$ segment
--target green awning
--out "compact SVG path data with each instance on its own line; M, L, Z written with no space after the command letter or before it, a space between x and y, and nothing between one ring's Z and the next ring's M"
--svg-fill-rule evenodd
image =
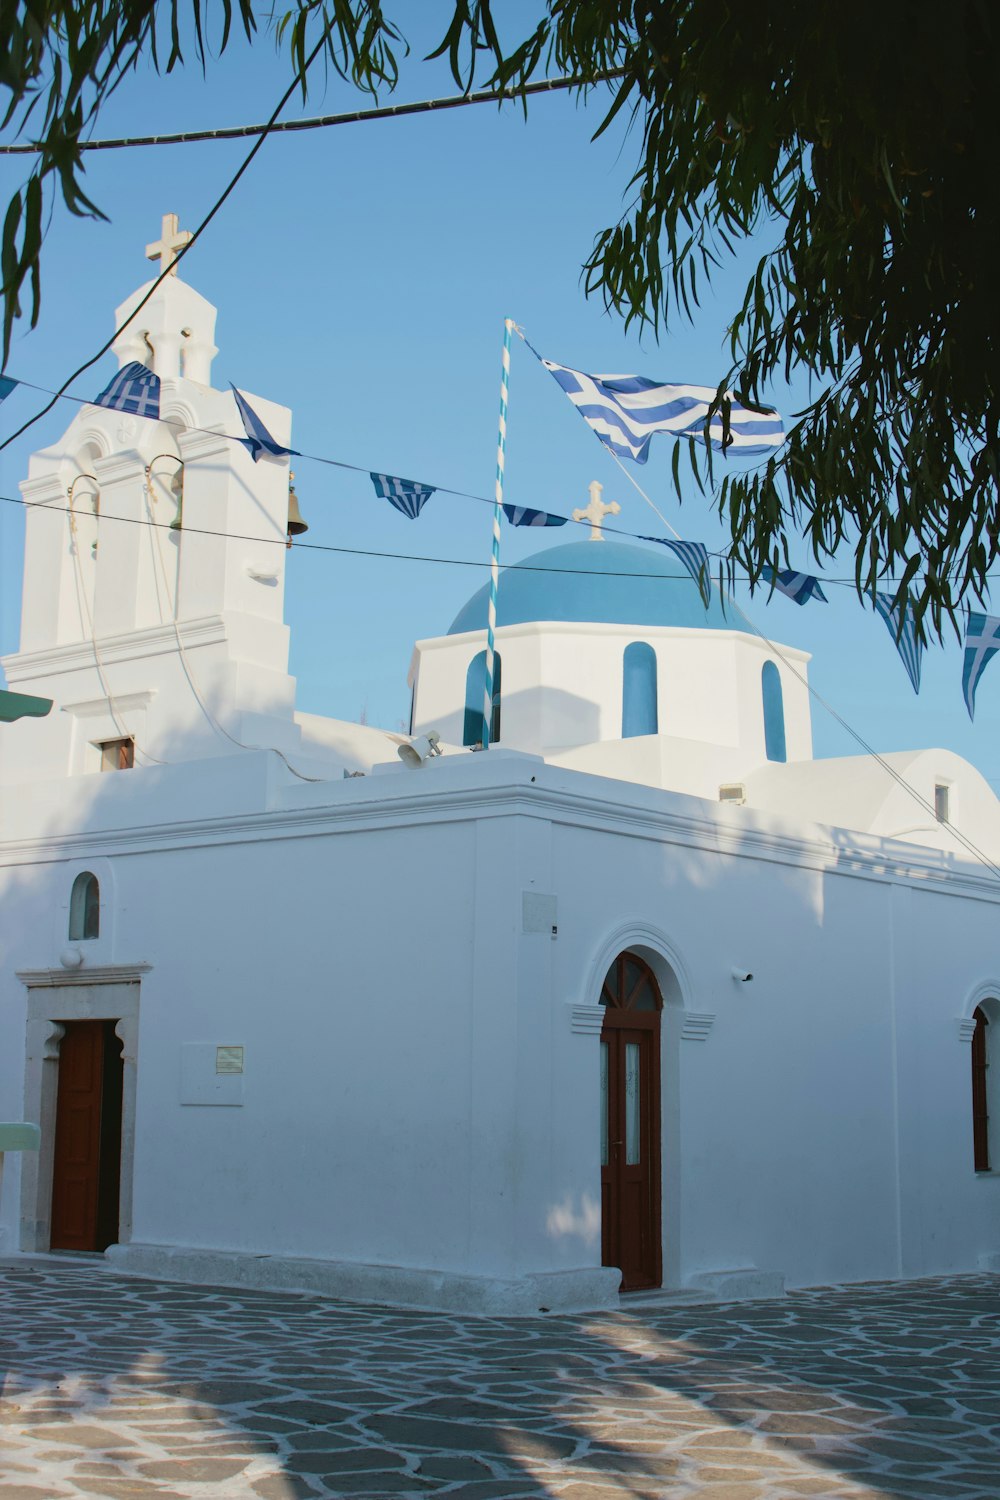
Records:
M35 696L0 690L0 722L11 722L26 717L44 717L50 712L53 700Z

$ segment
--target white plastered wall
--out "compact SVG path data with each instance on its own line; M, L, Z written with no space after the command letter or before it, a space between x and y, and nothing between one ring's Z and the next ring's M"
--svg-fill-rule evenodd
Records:
M811 719L806 677L808 654L782 646L780 658L757 638L734 631L541 622L500 628L495 637L502 660L502 745L559 759L579 747L592 747L585 768L614 775L627 773L627 762L618 757L602 763L598 746L621 740L623 652L630 643L643 640L656 650L659 734L669 739L714 747L729 753L725 763L747 771L766 761L760 675L765 660L776 661L782 681L788 759L811 758ZM414 650L409 679L414 692L414 730L438 729L447 741L460 744L463 737L466 672L484 643L478 632L419 641ZM681 785L679 777L686 760L679 751L670 785L702 794L702 782Z
M573 1278L599 1268L597 1005L601 967L620 941L651 957L665 989L663 1125L665 1266L675 1286L701 1274L752 1266L801 1284L974 1268L1000 1230L996 1191L972 1172L968 1040L960 1025L965 999L994 961L996 893L972 867L954 870L948 857L683 797L503 757L463 756L324 788L244 783L245 807L154 836L110 831L99 838L117 890L112 963L144 963L138 1067L133 1244L377 1269L369 1294L425 1301L433 1272L441 1301L542 1276ZM8 961L27 972L58 969L57 929L40 915L58 909L87 851L66 859L26 860L23 845L3 876L2 906L11 919ZM190 1044L244 1046L246 1070L241 1104L213 1108L182 1101L181 1050ZM6 1059L23 1055L23 984L3 977L0 1112L18 1118L23 1075ZM554 933L525 922L524 893L554 900ZM253 828L246 817L263 791L269 811ZM15 1208L4 1185L3 1222L16 1232ZM752 985L734 984L734 965L754 972Z

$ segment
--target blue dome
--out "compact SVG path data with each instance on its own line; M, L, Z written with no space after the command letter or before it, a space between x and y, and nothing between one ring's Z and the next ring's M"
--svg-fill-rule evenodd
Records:
M517 567L502 571L498 596L498 626L540 621L557 621L693 628L734 629L734 620L726 617L718 589L713 587L710 603L706 608L695 581L687 574L679 558L669 549L642 548L618 542L589 540L552 547L531 555ZM489 586L485 585L472 596L453 621L448 635L485 629Z

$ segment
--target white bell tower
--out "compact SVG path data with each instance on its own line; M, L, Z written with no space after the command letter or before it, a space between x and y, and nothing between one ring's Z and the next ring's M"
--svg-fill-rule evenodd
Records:
M234 743L294 750L299 742L283 606L290 483L287 458L251 460L234 396L211 387L216 308L177 275L176 252L191 237L167 214L159 241L146 249L168 273L142 307L149 281L117 308L114 350L121 368L135 361L156 372L161 382L158 421L91 404L81 408L58 443L34 454L21 489L27 507L20 650L2 662L10 688L54 699L55 712L33 726L32 748L18 767L17 736L5 735L6 774L32 780L100 769L103 743L134 739L136 767L235 752ZM290 441L290 410L245 391L249 403L279 444Z

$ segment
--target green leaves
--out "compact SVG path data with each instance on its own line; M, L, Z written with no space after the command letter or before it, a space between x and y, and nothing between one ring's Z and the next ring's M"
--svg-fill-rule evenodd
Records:
M20 297L25 281L30 283L32 296L31 313L31 327L36 326L40 311L40 291L39 262L42 237L42 199L41 180L34 174L23 190L19 191L11 201L5 218L0 253L4 291L3 348L4 365L8 356L14 318L21 315Z
M623 73L596 135L627 111L638 151L621 221L598 230L583 269L584 288L625 319L667 332L677 317L695 319L707 286L741 241L760 230L771 239L729 321L732 368L722 384L763 402L774 379L805 372L815 393L780 453L755 472L734 473L703 444L689 443L688 458L697 484L711 490L733 536L733 556L757 580L765 564L784 565L804 542L820 567L842 546L854 549L857 590L867 597L875 584L909 597L922 635L940 632L965 599L983 600L1000 533L1000 412L995 281L1000 257L1000 206L994 186L1000 143L1000 113L994 106L1000 15L980 0L955 0L946 16L927 0L763 0L737 7L710 0L542 0L526 34L492 0L456 0L435 57L446 56L458 85L470 90L486 59L487 86L508 97L540 70L591 80L612 69ZM255 36L259 19L246 0L24 0L0 7L0 87L7 128L38 132L39 164L9 204L3 233L4 357L29 284L36 321L43 200L56 189L74 214L99 212L83 190L79 142L122 77L145 56L168 69L182 64L185 37L201 65L228 44L237 17L245 37ZM260 23L286 51L305 91L305 59L325 27L328 65L370 95L395 85L404 38L376 0L296 0L284 14L262 13ZM672 478L680 494L680 446Z
M25 287L31 288L31 327L37 323L40 307L40 273L43 218L57 191L72 214L104 217L84 190L80 141L99 116L103 104L140 60L148 57L155 67L168 72L186 62L185 46L203 67L230 43L237 18L245 38L253 39L259 23L250 0L117 0L24 0L0 7L0 103L4 127L37 142L38 154L33 172L10 200L3 233L3 365L7 364L14 321L23 314ZM279 20L266 10L263 21L278 43L287 47L293 71L305 88L306 61L319 36L325 36L327 59L335 71L369 93L395 85L398 73L394 46L405 45L376 0L300 0Z
M760 261L730 322L731 384L760 401L772 380L805 370L821 393L798 420L785 449L761 471L723 476L715 498L733 533L733 555L755 578L805 540L820 566L841 546L853 547L858 591L868 595L875 584L911 601L921 634L939 633L967 596L981 601L998 551L998 471L997 331L990 271L1000 250L1000 220L989 173L1000 139L990 80L1000 59L994 13L972 0L952 8L945 36L933 6L893 0L882 6L777 0L726 11L695 1L632 8L636 27L627 47L644 139L631 208L620 223L599 232L585 270L585 285L625 318L668 329L677 316L694 319L703 284L736 242L769 225L774 248ZM712 455L700 444L692 457L712 484Z

